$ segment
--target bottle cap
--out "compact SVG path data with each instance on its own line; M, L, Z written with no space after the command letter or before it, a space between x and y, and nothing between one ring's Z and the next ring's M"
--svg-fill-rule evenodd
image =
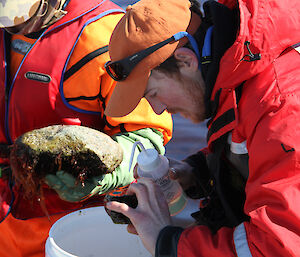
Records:
M142 170L147 172L155 170L156 167L160 164L160 160L158 152L154 149L147 149L142 151L141 151L137 158L138 165L139 165Z

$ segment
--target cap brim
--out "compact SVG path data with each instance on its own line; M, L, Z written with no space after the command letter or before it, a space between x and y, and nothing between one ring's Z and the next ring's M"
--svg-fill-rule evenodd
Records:
M116 85L107 105L104 113L108 116L113 117L121 117L126 115L133 111L143 97L147 84L150 73L150 71L140 74L136 74L138 69L133 71L131 75L123 82L118 82Z
M10 0L5 2L5 4L0 5L1 6L0 11L0 28L17 26L29 20L35 13L38 9L40 2L39 0Z

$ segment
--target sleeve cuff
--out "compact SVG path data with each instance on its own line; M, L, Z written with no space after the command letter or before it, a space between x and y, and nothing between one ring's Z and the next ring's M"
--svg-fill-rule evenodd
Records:
M177 255L177 246L180 236L184 229L180 227L171 226L167 226L161 230L158 236L157 243L156 241L155 257L176 257Z
M188 188L185 192L187 196L193 199L198 199L203 197L207 197L207 192L209 192L210 191L209 182L211 178L211 175L207 165L206 156L204 152L200 151L195 154L188 157L184 160L183 161L187 162L189 165L193 167L192 173L193 172L196 178L196 186Z

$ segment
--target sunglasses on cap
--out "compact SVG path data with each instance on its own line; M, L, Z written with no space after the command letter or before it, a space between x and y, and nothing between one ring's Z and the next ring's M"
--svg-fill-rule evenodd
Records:
M151 54L164 46L172 42L176 42L184 37L187 37L191 44L197 56L198 60L200 60L200 55L196 40L195 41L194 37L187 32L178 32L171 37L165 40L150 47L140 51L132 55L121 60L112 62L113 61L108 61L104 66L106 70L110 77L116 81L122 81L127 78L138 63Z

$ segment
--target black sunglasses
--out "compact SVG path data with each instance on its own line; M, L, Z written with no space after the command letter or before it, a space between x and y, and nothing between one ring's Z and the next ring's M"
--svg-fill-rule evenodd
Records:
M122 81L126 79L137 64L145 58L157 50L166 45L174 41L177 41L186 36L190 39L191 35L190 35L186 32L178 32L171 37L161 42L150 47L140 51L132 55L121 60L112 62L113 61L108 61L104 66L107 72L110 76L112 78L116 81Z

